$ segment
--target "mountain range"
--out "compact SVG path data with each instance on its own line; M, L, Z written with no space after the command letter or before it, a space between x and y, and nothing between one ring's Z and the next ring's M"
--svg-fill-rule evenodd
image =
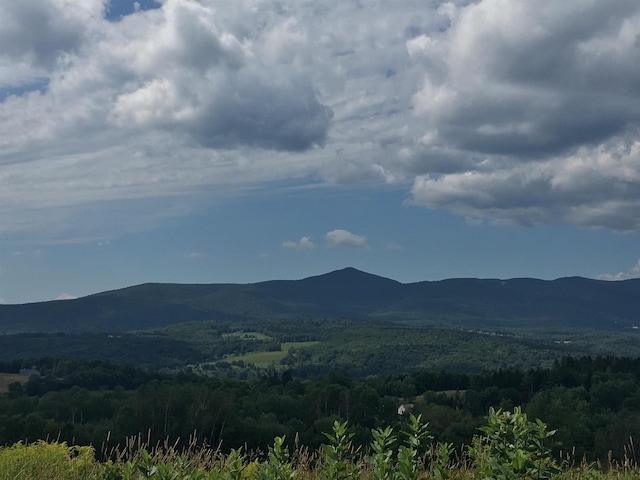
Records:
M426 281L406 284L351 268L346 268L321 275L298 280L277 280L246 284L146 284L101 293L77 299L14 305L0 305L0 333L42 332L46 333L119 332L146 329L193 321L263 319L297 319L348 318L402 321L415 324L478 329L505 330L525 328L556 329L590 329L612 331L634 331L640 324L640 279L611 282L575 277L557 279L552 281L524 278L504 280L494 279L452 279L437 281Z

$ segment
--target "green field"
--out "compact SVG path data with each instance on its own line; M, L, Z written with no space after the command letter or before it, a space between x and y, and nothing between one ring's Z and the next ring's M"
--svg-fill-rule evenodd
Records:
M306 347L320 343L316 341L310 341L306 342L286 342L282 343L280 351L259 351L241 355L233 355L225 357L224 360L228 362L241 361L252 364L260 368L266 368L272 365L278 365L280 361L286 357L290 349L293 347L297 348Z

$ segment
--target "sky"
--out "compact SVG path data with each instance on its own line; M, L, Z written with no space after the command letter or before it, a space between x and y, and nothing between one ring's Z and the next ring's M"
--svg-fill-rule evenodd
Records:
M0 302L8 304L73 298L147 282L234 283L303 278L350 266L403 282L461 277L554 279L573 275L614 281L640 277L640 3L636 0L233 0L0 0Z

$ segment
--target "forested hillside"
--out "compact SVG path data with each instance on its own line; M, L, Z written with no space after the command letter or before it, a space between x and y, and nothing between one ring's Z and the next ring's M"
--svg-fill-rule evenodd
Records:
M592 329L614 331L628 331L640 327L640 279L609 282L578 278L565 278L552 281L529 279L496 280L460 279L404 284L353 269L349 268L327 274L294 281L271 281L252 284L175 285L169 284L148 284L72 300L21 305L0 305L0 332L8 333L31 332L100 332L111 333L165 326L189 321L224 320L351 318L414 322L422 326L514 330L535 328L554 329Z
M251 321L207 321L182 323L160 328L115 334L93 333L69 334L47 334L41 333L0 335L0 360L24 359L45 356L103 360L177 372L189 369L202 374L243 379L259 377L271 370L279 371L290 370L296 378L307 378L343 369L353 376L400 374L426 368L468 373L514 367L525 369L551 366L554 361L565 356L612 355L640 356L640 335L634 330L626 333L589 330L567 330L539 332L535 329L513 333L493 330L423 327L412 322L379 320L325 319L291 321L275 319Z

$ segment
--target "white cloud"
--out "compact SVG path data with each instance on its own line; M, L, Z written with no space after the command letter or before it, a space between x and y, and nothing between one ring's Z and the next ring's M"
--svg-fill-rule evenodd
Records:
M332 247L342 246L363 249L367 249L368 247L366 237L354 234L346 230L337 229L326 233L325 237L328 245Z
M283 248L287 248L301 250L307 250L312 249L316 247L315 243L311 242L311 237L307 236L303 236L297 241L286 241L282 243Z
M607 273L600 275L597 278L601 280L615 281L631 279L640 278L640 258L636 264L627 271L615 273L616 274Z
M640 53L640 3L633 1L608 2L519 0L354 2L284 0L280 2L165 0L152 10L135 9L119 21L106 20L102 0L27 0L0 4L0 235L29 231L57 241L113 237L189 212L211 199L201 192L224 195L224 188L281 180L305 182L309 178L342 185L369 182L412 184L413 203L495 223L566 224L626 231L640 229Z
M71 295L67 293L62 293L55 299L58 300L72 300L78 298L75 296Z
M209 255L203 252L194 251L186 254L184 256L185 259L193 260L205 258Z
M37 249L31 252L31 256L34 258L41 258L44 254L44 253L41 249ZM26 255L25 251L17 250L13 252L12 251L12 256L19 257Z

